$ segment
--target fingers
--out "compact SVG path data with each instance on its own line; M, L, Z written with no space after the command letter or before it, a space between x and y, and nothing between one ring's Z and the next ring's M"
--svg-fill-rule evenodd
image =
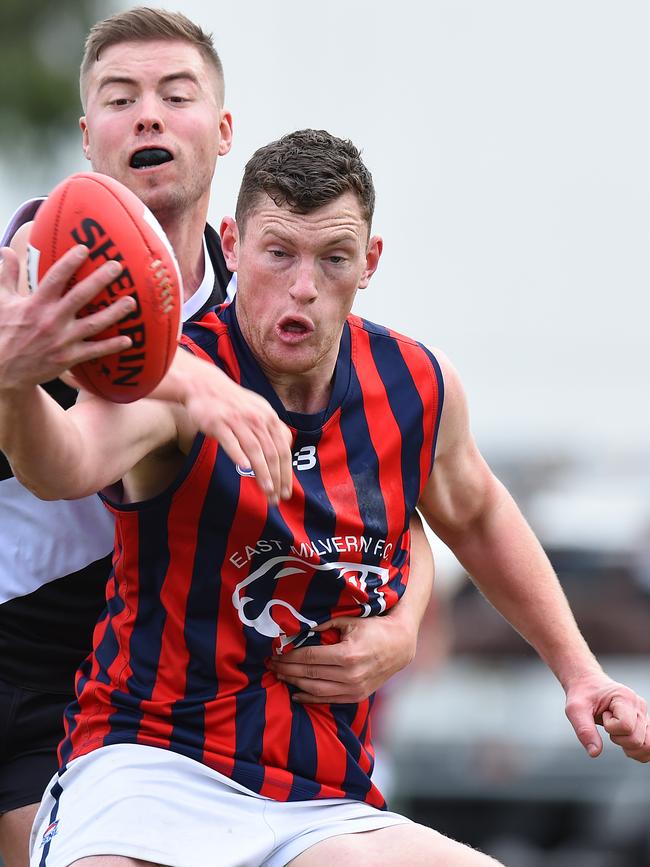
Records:
M592 708L584 702L572 701L568 701L565 711L578 739L590 756L595 757L601 753L603 745L601 737L597 730L594 720Z
M175 387L168 393L184 405L192 422L207 435L216 438L228 456L244 475L254 475L256 482L272 505L277 505L281 499L289 499L292 491L292 456L291 451L292 435L290 429L281 421L272 407L264 398L234 382L221 370L204 361L182 353L180 358L175 359L172 369L176 369ZM165 396L159 390L156 398Z
M65 292L70 280L88 257L88 248L79 245L66 252L47 272L43 279L39 282L38 297L43 303L58 299L58 320L63 321L70 321L103 290L119 276L124 267L117 261L110 261L103 264L82 280ZM106 329L116 324L135 309L136 305L135 299L130 296L125 296L102 308L76 320L74 332L71 336L76 340L89 340ZM125 349L132 345L129 338L121 337L118 342L98 343L88 351L84 351L74 363Z
M272 504L278 504L281 494L280 458L277 444L264 426L260 427L256 424L250 427L244 426L239 435L239 444L246 458L246 464L254 471L257 482Z
M4 247L0 249L1 262L0 267L0 289L15 293L18 289L19 271L20 269L18 257L15 251L8 247Z
M292 434L289 428L278 418L274 434L278 441L280 460L280 477L281 495L283 499L288 499L291 497L293 484L293 477L292 454L291 450L292 444Z
M318 671L312 671L312 676L286 675L276 673L277 679L299 690L291 693L291 699L299 703L346 703L359 702L365 700L370 692L365 683L355 683L341 675L340 670L334 669L332 674L327 666L318 666Z
M315 665L284 663L279 663L274 660L269 664L271 669L279 680L285 681L305 690L305 684L313 681L332 682L337 684L337 691L341 691L341 686L346 680L345 674L341 666L327 665Z
M291 700L299 704L342 704L357 703L362 701L368 697L361 694L344 692L334 692L331 694L318 695L303 691L292 694Z
M602 741L596 729L596 721L602 724L613 743L620 747L628 756L641 762L650 762L650 726L646 702L631 689L604 676L586 678L577 684L566 706L566 713L580 741L591 756L598 756L602 750Z
M646 717L647 707L644 701L630 691L615 696L611 699L607 712L603 713L603 723L605 719L605 713L607 713L608 725L617 735L633 735L635 731L639 731L640 724ZM609 734L609 728L605 727Z
M240 455L235 462L243 467L250 467L253 471L258 484L272 504L276 505L280 499L288 499L292 493L291 440L291 432L278 418L269 406L270 416L266 419L257 419L252 425L244 419L229 441L232 450ZM236 458L226 449L232 460ZM225 443L221 439L222 445L226 448Z
M124 335L109 338L99 341L90 341L84 342L77 346L70 352L67 363L67 367L73 367L79 364L87 361L127 350L131 345L131 339Z
M119 322L135 309L136 303L132 297L128 296L117 300L108 306L77 320L75 335L77 339L86 340L91 339ZM127 348L131 345L131 341L128 337Z
M266 424L257 417L253 419L247 414L222 412L221 408L216 417L196 418L199 427L209 435L215 437L231 460L242 469L251 470L257 483L271 504L276 506L281 499L288 499L291 494L291 484L286 481L287 467L291 467L290 433L284 424L276 417Z
M72 316L78 314L86 305L90 304L103 289L114 281L122 272L122 265L114 260L103 264L90 274L70 288L61 302L61 309L66 316ZM127 313L135 308L135 301L131 296L126 296L105 307L101 312L110 311L121 302L129 302ZM119 320L113 316L110 325ZM80 322L91 317L85 316Z
M282 670L291 665L299 665L304 668L341 667L349 667L350 660L346 660L344 651L339 643L326 645L310 645L306 647L296 648L284 653L280 656L275 656L271 659L270 664Z
M603 725L612 742L623 749L628 756L642 762L650 762L650 726L644 702L638 712L630 713L632 709L628 706L624 710L619 702L614 712L608 711L603 712Z
M269 668L279 680L299 689L299 693L292 693L292 699L300 703L346 703L363 701L382 684L382 679L377 680L374 670L366 665L365 657L352 650L344 652L340 643L332 645L317 645L295 649L279 657L275 656L269 660Z
M67 285L78 269L88 257L89 249L82 245L77 245L69 250L50 267L38 284L38 294L45 301L55 300L63 295Z

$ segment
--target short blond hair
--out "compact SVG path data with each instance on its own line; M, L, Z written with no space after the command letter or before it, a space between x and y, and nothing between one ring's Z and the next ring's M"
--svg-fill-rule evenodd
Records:
M143 42L160 40L183 41L195 46L216 74L219 105L223 105L224 95L224 75L221 60L214 46L212 34L206 32L182 13L147 7L138 7L116 14L95 24L90 30L85 43L84 52L80 70L80 93L82 105L85 111L88 77L93 64L99 60L102 52L108 47L125 42Z

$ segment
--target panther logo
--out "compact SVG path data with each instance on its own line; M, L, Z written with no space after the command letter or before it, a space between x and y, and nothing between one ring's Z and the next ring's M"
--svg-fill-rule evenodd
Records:
M237 584L232 596L232 601L242 623L252 628L261 635L279 640L279 653L290 643L299 646L312 636L317 622L307 617L288 601L274 596L277 581L290 576L303 576L306 584L315 571L330 573L335 581L344 583L351 589L353 598L364 607L361 616L381 613L387 608L382 588L389 580L389 570L385 567L349 562L335 562L313 563L294 556L278 556L268 560Z

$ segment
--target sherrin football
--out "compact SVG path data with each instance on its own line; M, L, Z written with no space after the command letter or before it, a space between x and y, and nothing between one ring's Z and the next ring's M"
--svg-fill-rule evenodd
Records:
M51 265L73 246L84 244L91 252L70 282L69 289L107 261L116 259L123 266L120 274L79 311L78 316L86 316L126 295L130 295L136 300L136 309L118 322L92 339L98 340L125 334L132 339L132 346L124 351L82 363L72 368L72 372L86 390L114 402L127 403L147 395L163 378L175 354L181 326L182 280L172 248L156 218L134 193L117 181L105 175L90 172L74 174L60 183L38 209L30 234L28 252L28 278L33 292Z

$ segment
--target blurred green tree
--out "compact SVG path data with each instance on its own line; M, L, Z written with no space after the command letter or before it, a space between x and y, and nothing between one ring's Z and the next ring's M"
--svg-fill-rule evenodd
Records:
M78 89L78 72L86 34L93 23L111 12L101 0L0 0L0 146L5 155L29 157L34 151L43 156L50 147L55 147L61 139L72 132L81 113Z

